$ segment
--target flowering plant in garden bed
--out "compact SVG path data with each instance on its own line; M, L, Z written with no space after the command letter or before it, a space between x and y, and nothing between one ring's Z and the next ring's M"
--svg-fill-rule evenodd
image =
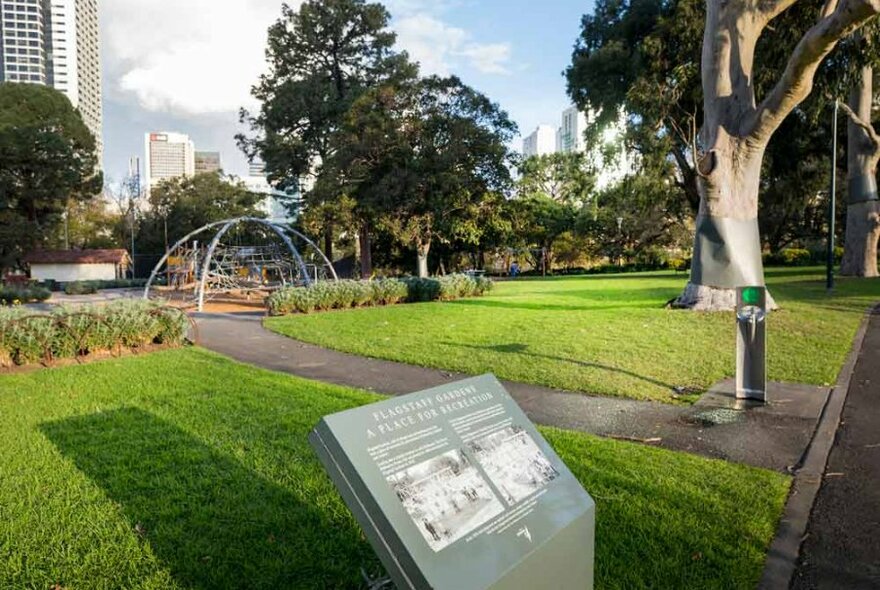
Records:
M269 296L265 302L271 315L281 315L380 305L391 305L403 302L422 302L439 300L448 301L465 297L482 295L491 290L494 285L490 279L457 274L436 278L425 278L409 277L401 279L385 279L370 281L344 280L322 282L306 287L295 287L282 289Z
M34 286L25 287L9 286L0 286L0 305L12 305L46 301L50 298L51 294L49 290L42 287Z
M38 313L22 307L0 308L0 367L16 366L67 358L77 358L103 351L115 352L124 349L134 349L156 344L173 346L183 344L186 340L190 320L184 311L153 302L137 300L120 300L100 307L58 308L50 313Z

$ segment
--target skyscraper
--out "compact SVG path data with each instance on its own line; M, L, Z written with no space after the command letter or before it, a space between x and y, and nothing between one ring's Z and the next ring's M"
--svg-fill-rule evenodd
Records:
M0 82L16 82L46 84L48 80L47 63L47 3L43 0L3 0L0 12Z
M539 125L534 132L525 138L523 142L523 155L525 158L555 153L556 133L553 127L548 125Z
M145 138L145 187L148 191L153 188L161 181L195 174L195 157L194 144L187 135L176 133L162 132L158 133L146 133Z
M195 174L212 173L218 173L222 172L221 154L218 152L196 151L194 158L194 170Z
M587 119L584 113L580 112L576 106L572 106L563 111L562 116L562 125L558 131L557 140L557 151L566 153L577 152L583 152L586 148L584 135L587 127Z
M249 163L249 176L254 177L265 177L266 175L265 164L260 158L256 158Z
M95 136L100 160L103 152L102 127L101 72L98 21L98 0L1 0L0 5L0 82L17 82L49 85L64 93L80 112L86 125Z

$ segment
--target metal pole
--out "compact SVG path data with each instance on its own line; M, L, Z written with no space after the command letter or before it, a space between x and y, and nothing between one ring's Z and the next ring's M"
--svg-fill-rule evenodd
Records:
M839 101L835 99L832 127L832 162L828 221L829 233L827 243L826 287L829 292L834 289L834 263L836 223L836 196L837 174L837 149Z

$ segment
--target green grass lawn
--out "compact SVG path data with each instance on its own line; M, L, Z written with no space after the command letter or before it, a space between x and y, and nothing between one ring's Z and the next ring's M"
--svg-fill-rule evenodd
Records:
M266 327L293 338L347 352L473 374L491 372L502 378L588 393L672 402L694 400L696 396L675 399L673 387L694 387L701 391L734 372L735 331L733 313L697 313L664 309L664 304L682 290L687 276L673 272L500 282L491 296L445 303L428 303L266 319ZM769 377L774 380L817 384L834 383L866 308L880 299L880 280L838 280L838 289L831 297L825 294L823 277L818 269L780 269L767 271L769 287L783 309L769 318Z
M56 583L67 589L142 588L218 589L223 588L359 588L359 567L376 571L378 562L308 445L306 435L322 415L377 400L377 395L318 383L247 367L200 349L187 349L0 378L0 588L48 588ZM597 502L597 588L754 588L788 490L789 479L781 474L627 443L545 428L547 438Z

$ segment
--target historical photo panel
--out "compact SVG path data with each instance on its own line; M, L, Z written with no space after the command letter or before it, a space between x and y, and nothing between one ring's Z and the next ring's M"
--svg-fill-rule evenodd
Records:
M434 457L390 476L387 480L426 541L436 553L502 512L504 507L478 470L460 450L453 450Z
M495 487L509 504L513 504L527 497L558 477L559 473L543 453L529 434L521 426L513 425L474 440L468 444L468 449L486 473Z

